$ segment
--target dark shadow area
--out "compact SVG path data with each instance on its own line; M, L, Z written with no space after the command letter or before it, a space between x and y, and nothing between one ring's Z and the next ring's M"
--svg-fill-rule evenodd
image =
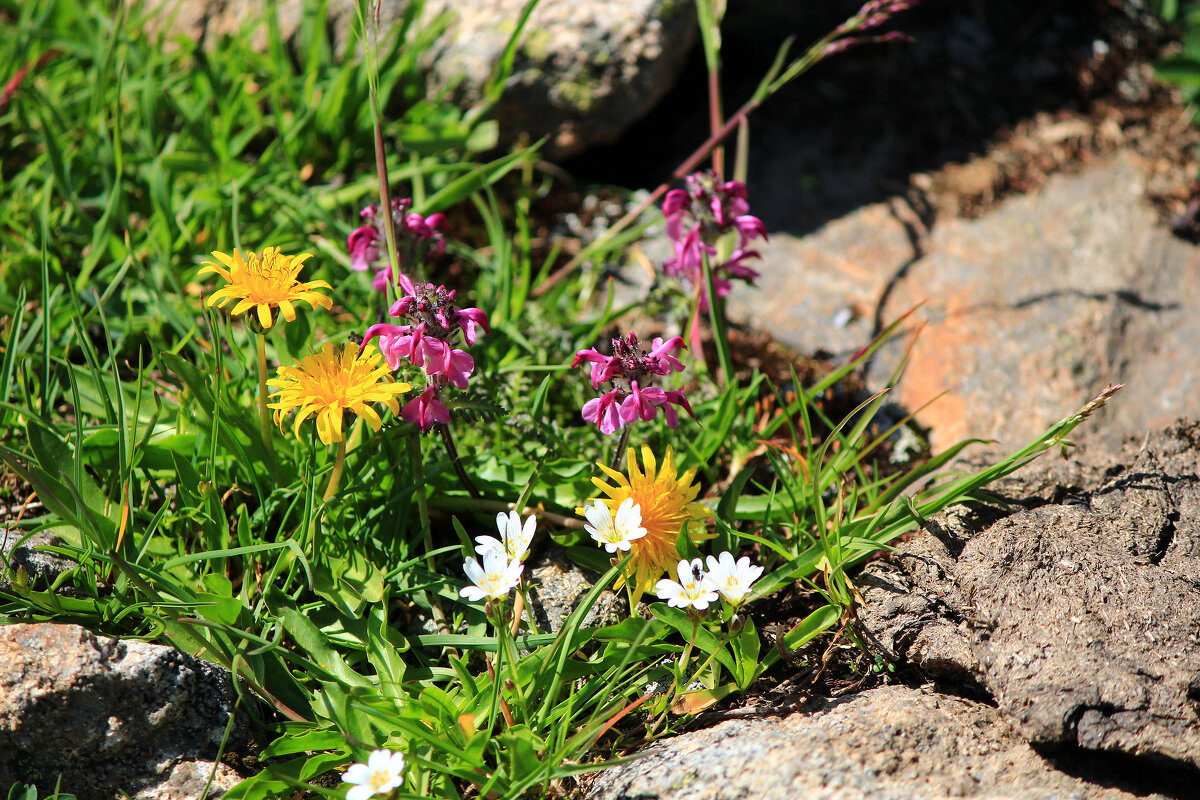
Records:
M1197 795L1197 788L1200 784L1200 773L1190 764L1163 757L1138 757L1123 753L1082 751L1077 749L1044 748L1035 746L1036 750L1059 771L1097 786L1116 789L1140 796L1159 794L1175 800L1193 800Z
M927 0L881 30L901 30L914 36L913 43L865 44L828 59L776 95L750 117L749 187L753 210L771 229L801 235L857 207L905 190L908 175L969 158L1006 127L1040 112L1067 108L1085 112L1092 100L1119 91L1128 64L1155 53L1163 37L1154 18L1132 1L1104 0ZM661 105L613 145L592 150L564 165L578 180L649 189L665 178L707 135L706 75L699 46L678 83ZM793 36L802 48L836 26L860 7L860 0L805 4L780 0L745 0L731 4L724 28L725 108L731 114L750 96L785 37Z

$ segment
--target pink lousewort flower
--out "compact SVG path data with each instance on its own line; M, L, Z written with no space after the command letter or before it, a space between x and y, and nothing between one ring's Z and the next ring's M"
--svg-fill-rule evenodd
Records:
M440 399L440 392L448 386L466 389L474 367L474 358L464 350L453 346L460 335L465 348L476 342L480 332L488 333L487 314L478 308L460 309L454 306L455 291L429 283L417 283L401 272L397 280L404 294L389 308L389 315L405 321L401 324L380 323L368 328L364 335L363 346L375 338L391 369L396 370L405 362L421 368L426 375L428 389L402 409L402 417L428 431L435 423L446 423L450 413Z
M413 200L406 198L392 201L391 223L394 227L401 265L410 265L415 261L424 259L431 253L441 255L445 253L446 243L442 230L446 221L445 214L435 213L427 217L409 210ZM378 263L382 256L380 243L386 242L386 232L383 226L389 222L380 212L378 204L372 204L360 210L360 217L367 222L353 231L347 240L353 270L362 271L375 266L373 287L382 292L389 281L396 277L390 265Z
M377 242L380 232L372 225L365 225L357 228L350 234L347 240L347 244L351 257L351 267L356 271L366 271L378 258L378 249Z
M750 241L757 238L767 239L766 227L760 219L750 215L745 185L737 181L720 182L712 172L700 172L686 177L686 189L676 189L667 193L662 208L666 221L667 232L674 242L675 256L664 263L663 268L667 275L685 279L699 288L701 308L707 310L707 294L703 285L703 261L706 255L710 262L714 288L718 296L727 295L731 288L730 278L752 282L759 274L742 263L747 259L760 257L758 252L747 247ZM717 264L718 240L735 231L739 241L730 258Z
M441 401L437 388L431 384L421 394L404 405L401 410L401 415L403 419L420 427L423 431L431 429L435 424L445 424L449 422L449 411Z
M592 349L578 351L570 366L590 364L590 380L593 388L599 389L603 383L610 383L612 388L599 397L586 402L582 410L583 420L596 424L606 436L637 419L652 421L661 407L668 426L673 428L678 426L678 413L673 406L678 405L695 417L682 391L667 391L651 384L653 377L683 371L683 365L673 353L676 349L686 349L681 337L676 336L667 340L657 337L652 340L649 352L642 350L636 334L631 332L624 338L612 339L613 355L606 356Z

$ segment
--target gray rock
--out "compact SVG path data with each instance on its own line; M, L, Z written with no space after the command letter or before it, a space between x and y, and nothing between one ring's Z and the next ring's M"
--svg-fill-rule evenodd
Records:
M23 570L26 579L33 583L48 583L63 572L74 567L76 562L66 557L40 548L61 546L66 543L52 534L43 531L28 535L23 531L11 529L0 529L0 589L11 585L11 580Z
M228 672L168 647L96 636L77 625L15 624L0 628L0 786L22 780L49 792L61 775L61 789L83 800L109 800L123 790L138 799L198 797L214 768L213 761L234 708L234 697ZM209 797L218 797L241 778L230 768L218 763ZM233 751L245 741L245 722L236 720L227 749Z
M511 141L522 131L535 138L551 136L544 153L553 159L565 158L595 144L610 143L660 101L677 79L697 33L694 4L685 0L559 0L541 3L533 12L516 55L514 70L495 113L504 138ZM455 20L430 53L433 91L453 85L456 96L467 105L476 102L526 0L496 0L488 3L466 4L452 0L427 0L426 13L453 12Z
M892 685L842 699L820 702L813 711L797 712L782 719L736 720L671 739L648 748L637 761L599 774L587 795L588 800L732 800L744 798L758 800L931 800L954 797L1011 800L1119 800L1136 797L1164 798L1163 794L1136 792L1089 783L1062 772L1011 732L1000 713L983 703Z
M568 560L560 548L550 548L531 568L530 573L533 579L530 597L535 619L541 631L555 633L559 631L566 618L578 605L595 584L595 576L590 576ZM581 627L597 627L615 624L627 616L627 603L615 592L606 589L600 596L581 622Z
M698 34L692 0L556 0L539 4L529 20L516 53L513 72L493 113L500 124L501 143L514 143L524 134L534 141L544 136L551 137L542 153L553 159L565 158L595 144L610 143L658 103L674 83ZM431 96L449 94L466 108L482 101L482 90L514 28L526 0L495 0L485 3L465 3L454 0L426 0L417 28L446 24L422 56ZM170 19L171 30L195 38L233 33L262 10L262 3L255 0L150 0L162 7L179 8ZM280 0L275 5L282 37L291 40L300 26L304 0ZM331 3L329 23L340 51L355 23L351 4ZM381 32L386 30L403 16L406 0L388 0L380 8ZM265 26L255 41L258 48L267 47Z
M907 658L931 674L958 680L969 675L990 693L1021 736L1036 744L1159 759L1200 768L1200 719L1195 701L1200 681L1200 424L1182 422L1131 447L1117 461L1077 472L1101 479L1051 493L1059 499L1008 515L937 519L884 564L872 565L859 581L866 603L860 619L873 637L896 657Z
M1171 237L1144 196L1149 170L1136 156L1124 154L1071 175L1054 175L1038 193L1008 198L978 220L945 219L929 231L901 201L867 206L803 238L775 235L764 247L758 289L737 287L728 308L735 319L748 320L802 351L825 349L847 357L870 339L876 321L889 322L919 305L904 329L910 334L923 325L892 400L916 410L940 394L946 394L919 414L918 421L930 427L935 452L969 436L999 440L992 453L1019 447L1077 408L1109 382L1125 384L1126 389L1079 434L1081 442L1105 439L1112 444L1181 416L1200 416L1200 372L1179 367L1194 360L1200 327L1200 249ZM907 337L884 349L870 367L870 384L884 385L909 344Z

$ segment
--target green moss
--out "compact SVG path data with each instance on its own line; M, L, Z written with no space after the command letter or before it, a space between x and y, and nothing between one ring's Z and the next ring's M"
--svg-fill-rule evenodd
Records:
M686 8L689 9L694 8L694 0L663 0L658 16L661 21L666 22L672 19Z
M569 81L558 84L556 88L558 93L569 102L572 107L581 113L587 113L595 103L594 84L583 81Z
M537 29L531 30L527 27L521 49L532 61L544 61L548 59L550 53L551 35L546 29Z

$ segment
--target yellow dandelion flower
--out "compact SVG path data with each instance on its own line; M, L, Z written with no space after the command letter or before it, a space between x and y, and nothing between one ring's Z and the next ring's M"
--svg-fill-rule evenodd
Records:
M632 573L631 588L634 599L651 590L659 576L676 567L681 557L678 551L677 540L681 530L686 527L689 538L695 543L713 537L699 521L712 515L704 505L694 502L700 488L692 483L695 473L694 468L678 475L671 448L667 448L661 468L657 467L656 457L648 446L641 447L642 468L638 465L633 447L627 451L628 476L602 464L598 465L616 485L611 484L598 477L591 480L607 497L604 501L614 516L626 498L631 498L641 509L641 524L646 530L646 536L630 540L631 558L628 569ZM584 515L584 508L577 508L576 513Z
M283 255L277 247L266 247L261 256L250 251L244 255L235 249L232 256L215 250L212 254L222 265L209 261L203 262L199 275L215 273L226 280L227 284L208 297L206 304L223 308L230 300L238 300L231 313L234 317L254 307L257 311L256 321L262 330L269 329L274 321L274 311L277 307L286 321L291 322L296 318L294 303L302 300L315 308L319 306L330 309L333 303L329 297L313 290L320 288L331 289L330 283L321 280L302 283L296 280L303 264L313 254L303 253L293 256Z
M380 366L382 355L376 347L369 346L360 352L357 345L348 341L339 355L333 342L325 344L322 350L302 359L298 366L278 368L278 376L268 381L278 401L268 406L275 411L274 420L282 430L284 417L294 410L298 410L292 429L298 437L301 424L315 414L318 435L323 443L330 444L343 441L343 413L348 411L361 417L377 432L381 426L381 417L368 403L382 403L394 414L400 413L396 395L411 390L410 384L392 381L387 366Z

